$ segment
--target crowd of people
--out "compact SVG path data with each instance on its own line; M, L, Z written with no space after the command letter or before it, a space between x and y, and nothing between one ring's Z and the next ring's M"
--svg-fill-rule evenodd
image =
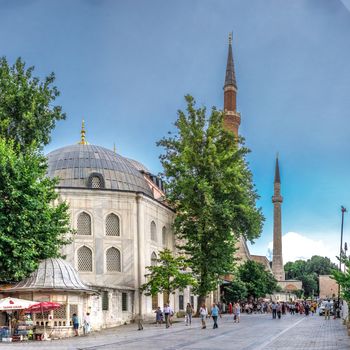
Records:
M305 300L292 302L284 302L263 300L265 301L244 302L214 303L208 308L204 302L200 307L198 315L201 321L201 326L204 330L207 326L208 318L212 317L213 327L214 329L219 328L218 319L222 317L222 314L227 314L232 316L233 323L239 323L240 321L241 312L248 314L271 314L273 319L280 319L284 315L289 314L293 315L297 314L306 316L315 314L321 305L322 301L309 301ZM162 310L159 306L155 311L156 317L156 325L160 325L164 323L167 329L171 326L174 313L170 306L167 303ZM196 311L190 303L188 303L185 310L185 322L186 326L191 325L193 316ZM330 314L336 315L336 311L330 308L336 308L336 302L329 303L323 301L324 305L325 311L325 317L329 319Z

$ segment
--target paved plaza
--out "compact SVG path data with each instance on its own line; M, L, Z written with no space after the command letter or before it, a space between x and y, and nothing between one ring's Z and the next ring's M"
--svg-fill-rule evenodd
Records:
M219 326L217 330L212 329L212 320L208 318L207 329L202 330L198 319L193 320L192 326L186 327L183 321L174 324L171 328L157 327L153 324L146 324L144 331L137 331L135 325L129 325L93 333L87 336L52 341L5 344L0 342L0 349L22 349L29 350L33 349L82 350L104 350L121 349L129 350L133 349L150 350L158 349L171 350L207 350L224 349L247 350L275 350L279 349L288 350L294 349L299 350L350 350L350 338L340 320L333 320L325 321L323 317L317 316L294 316L286 315L280 320L272 320L270 315L243 315L240 324L234 324L231 317L225 316L219 320Z

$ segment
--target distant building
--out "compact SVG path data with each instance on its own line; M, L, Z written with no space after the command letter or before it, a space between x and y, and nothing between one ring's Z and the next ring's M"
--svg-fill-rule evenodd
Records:
M330 275L320 275L319 278L319 297L323 299L337 297L338 293L338 286L337 282L333 279L332 279Z

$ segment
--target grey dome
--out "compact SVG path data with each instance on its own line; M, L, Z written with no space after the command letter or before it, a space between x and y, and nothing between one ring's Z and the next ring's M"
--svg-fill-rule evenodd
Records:
M12 288L7 290L8 292L47 290L81 291L94 292L90 288L83 284L76 270L65 260L58 258L50 258L40 262L38 268L27 278L19 282Z
M111 150L95 145L88 145L78 144L64 147L51 152L47 155L48 163L48 177L59 177L59 186L65 187L82 188L87 188L90 176L96 174L100 174L105 189L124 190L138 192L142 192L148 195L152 196L152 192L143 176L140 172L130 161Z
M139 171L141 171L147 173L151 173L147 167L143 164L140 162L130 158L124 158L126 159Z

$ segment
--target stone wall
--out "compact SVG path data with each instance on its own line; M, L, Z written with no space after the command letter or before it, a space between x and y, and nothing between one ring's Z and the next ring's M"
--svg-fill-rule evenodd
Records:
M320 275L319 278L319 297L324 299L326 298L330 298L337 297L338 293L338 285L335 280L330 277L330 275Z

